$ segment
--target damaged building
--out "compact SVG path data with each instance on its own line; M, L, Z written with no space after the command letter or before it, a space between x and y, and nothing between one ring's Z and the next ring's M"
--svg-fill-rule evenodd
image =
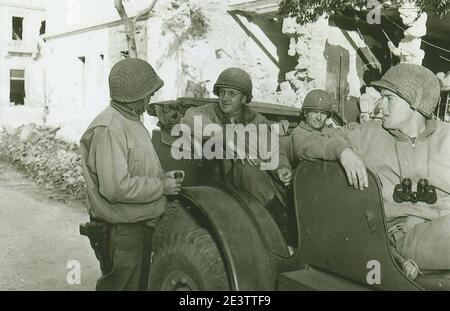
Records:
M283 18L277 17L281 0L256 0L246 1L230 6L229 12L251 25L261 28L275 43L281 33L289 38L289 48L287 52L278 44L280 61L280 74L285 73L284 77L279 75L280 88L283 102L300 104L306 92L314 88L323 88L335 96L335 110L347 121L358 121L362 114L372 114L378 94L369 87L370 82L378 79L391 67L400 61L413 62L407 41L412 41L417 46L419 58L416 63L422 64L437 74L443 85L442 104L437 114L443 119L449 103L448 91L450 75L450 55L448 39L450 32L450 19L448 15L441 18L432 12L413 15L414 8L384 8L374 12L368 9L350 9L342 15L329 17L323 16L315 22L302 25L296 22L296 18ZM295 65L281 60L296 56Z
M154 96L153 101L174 99L181 96L209 97L217 75L226 67L234 66L241 67L251 74L254 85L254 100L300 107L305 94L313 88L324 88L335 96L335 109L348 121L357 121L362 113L368 113L377 95L367 91L366 87L370 81L376 79L399 60L388 48L390 39L396 46L402 38L404 29L399 28L402 22L398 16L397 10L384 10L380 25L373 25L366 22L365 12L353 12L348 16L327 18L323 17L316 22L299 26L294 19L277 16L280 0L226 1L213 0L209 1L157 1L153 11L140 17L136 24L136 37L138 56L150 62L165 82L165 86ZM49 61L46 67L46 89L48 112L47 123L61 126L60 134L76 142L89 122L109 101L107 74L114 63L128 55L123 25L112 1L104 0L94 2L85 0L63 2L54 0L48 0L47 6L49 19L47 23L46 46ZM436 73L449 71L448 62L436 55L436 50L426 45L424 64ZM438 37L448 35L448 27L441 26L446 23L436 18L429 18L427 41L440 42ZM139 1L125 1L124 5L129 16L135 16L151 2ZM149 128L156 125L154 119L146 119L145 123Z
M0 3L0 117L1 123L14 125L31 122L41 122L45 99L45 83L44 64L42 54L43 43L42 38L45 32L45 6L42 0L2 1Z

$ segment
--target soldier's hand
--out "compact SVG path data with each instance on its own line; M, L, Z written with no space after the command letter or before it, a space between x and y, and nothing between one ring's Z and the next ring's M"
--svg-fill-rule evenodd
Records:
M177 181L177 179L169 177L165 177L163 180L163 194L166 195L178 195L181 190L181 183Z
M368 187L368 182L367 171L363 159L350 148L346 148L341 154L339 158L340 162L344 169L346 173L349 184L353 186L356 190L358 188L361 190Z
M292 175L292 171L288 168L281 168L277 170L277 175L279 179L286 187L290 186L293 177Z

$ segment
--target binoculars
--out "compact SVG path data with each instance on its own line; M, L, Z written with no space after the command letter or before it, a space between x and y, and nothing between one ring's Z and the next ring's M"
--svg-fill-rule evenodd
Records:
M428 184L428 179L419 179L417 186L417 191L415 192L412 191L412 182L410 178L404 178L401 182L401 184L397 184L394 189L393 196L394 201L398 203L406 202L410 202L415 203L419 201L424 202L428 204L434 204L437 200L437 196L435 187Z

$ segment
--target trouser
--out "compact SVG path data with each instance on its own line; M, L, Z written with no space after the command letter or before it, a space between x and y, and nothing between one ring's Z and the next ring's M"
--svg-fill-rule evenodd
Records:
M418 217L407 217L405 222L400 225L398 231L393 233L395 235L396 247L405 258L413 260L421 270L450 270L450 214L442 217L428 221L429 220L415 221ZM413 226L410 225L415 222Z
M110 265L107 269L103 269L102 275L97 281L96 290L101 291L113 291L146 290L147 288L151 255L151 244L153 228L143 224L114 224L109 226L109 253L108 251ZM101 267L105 266L101 262Z
M232 176L231 180L233 181L234 185L245 190L254 196L264 207L277 197L285 206L286 204L286 190L278 183L274 179L269 173L269 171L261 170L259 167L243 164L238 160L233 166L231 172Z
M297 242L296 221L294 208L288 203L288 189L285 188L272 177L268 171L260 170L262 169L245 164L243 164L239 161L234 164L232 171L232 180L235 186L244 189L255 197L266 209L271 215L280 229L288 245L292 246L296 246Z

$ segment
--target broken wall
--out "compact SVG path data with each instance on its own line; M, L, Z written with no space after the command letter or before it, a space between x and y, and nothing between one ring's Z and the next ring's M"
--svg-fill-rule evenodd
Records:
M328 90L335 98L335 110L342 114L349 121L355 121L359 116L358 99L361 95L361 88L364 84L363 77L366 65L357 51L368 48L363 38L358 31L350 30L345 30L337 26L327 18L323 17L316 22L306 25L300 25L292 18L284 18L283 33L290 37L289 55L298 57L298 62L295 69L286 74L286 81L281 84L281 97L287 98L291 102L295 102L300 108L304 97L308 91L317 88Z
M234 66L244 68L252 76L254 100L300 107L304 96L308 90L315 88L332 88L329 82L337 79L332 75L335 61L327 59L330 48L339 47L346 51L347 65L346 70L340 72L342 83L335 92L343 101L360 95L361 79L359 71L360 61L354 48L339 28L330 26L328 19L321 19L316 23L302 27L291 25L292 30L285 31L286 43L292 41L290 54L280 55L279 41L274 40L273 32L279 32L279 39L282 35L280 23L269 21L265 23L242 15L237 17L227 12L229 5L237 1L228 0L192 1L158 1L152 16L138 25L137 43L139 56L149 61L164 81L164 87L155 94L151 101L168 100L183 96L214 96L211 91L220 72L228 67ZM120 53L127 48L122 26L111 1L100 1L95 4L97 12L105 12L105 16L86 16L86 27L75 30L66 25L65 31L54 33L57 22L48 21L53 31L46 40L49 51L47 81L47 91L49 114L47 119L49 124L61 126L60 135L77 142L85 128L100 110L107 106L109 101L108 76L111 66L124 56ZM294 62L291 69L281 68L280 63L293 56L298 57L298 62ZM146 116L145 124L150 131L156 124L156 120ZM60 13L54 12L49 16L67 15L66 7L59 5ZM89 5L88 1L81 1L81 5ZM144 8L139 6L135 11ZM279 73L287 70L286 74Z
M212 87L220 72L230 66L242 67L250 73L254 82L254 100L270 101L269 96L275 94L278 84L277 78L279 69L226 11L230 1L216 1L183 1L161 2L160 6L155 6L155 14L145 21L139 22L137 40L137 45L139 56L149 61L164 81L164 87L154 95L152 101L165 100L198 93L197 86L202 85L202 96L212 96ZM62 21L49 21L50 34L47 38L48 59L47 66L47 93L49 112L47 119L47 124L61 127L59 135L73 141L78 141L86 127L99 111L109 104L109 92L107 80L109 71L113 64L124 57L119 53L127 48L122 24L112 21L113 17L102 17L103 24L97 24L92 16L83 21L89 26L77 28L69 25L61 25ZM97 6L108 6L104 11L106 15L114 15L111 10L112 3L100 2L95 4L97 12L104 12ZM66 7L59 4L60 13L53 8L50 17L66 15ZM145 124L150 131L155 126L156 120L146 116ZM59 24L66 31L56 31ZM80 5L88 5L87 1L81 1ZM260 30L260 36L265 34Z

